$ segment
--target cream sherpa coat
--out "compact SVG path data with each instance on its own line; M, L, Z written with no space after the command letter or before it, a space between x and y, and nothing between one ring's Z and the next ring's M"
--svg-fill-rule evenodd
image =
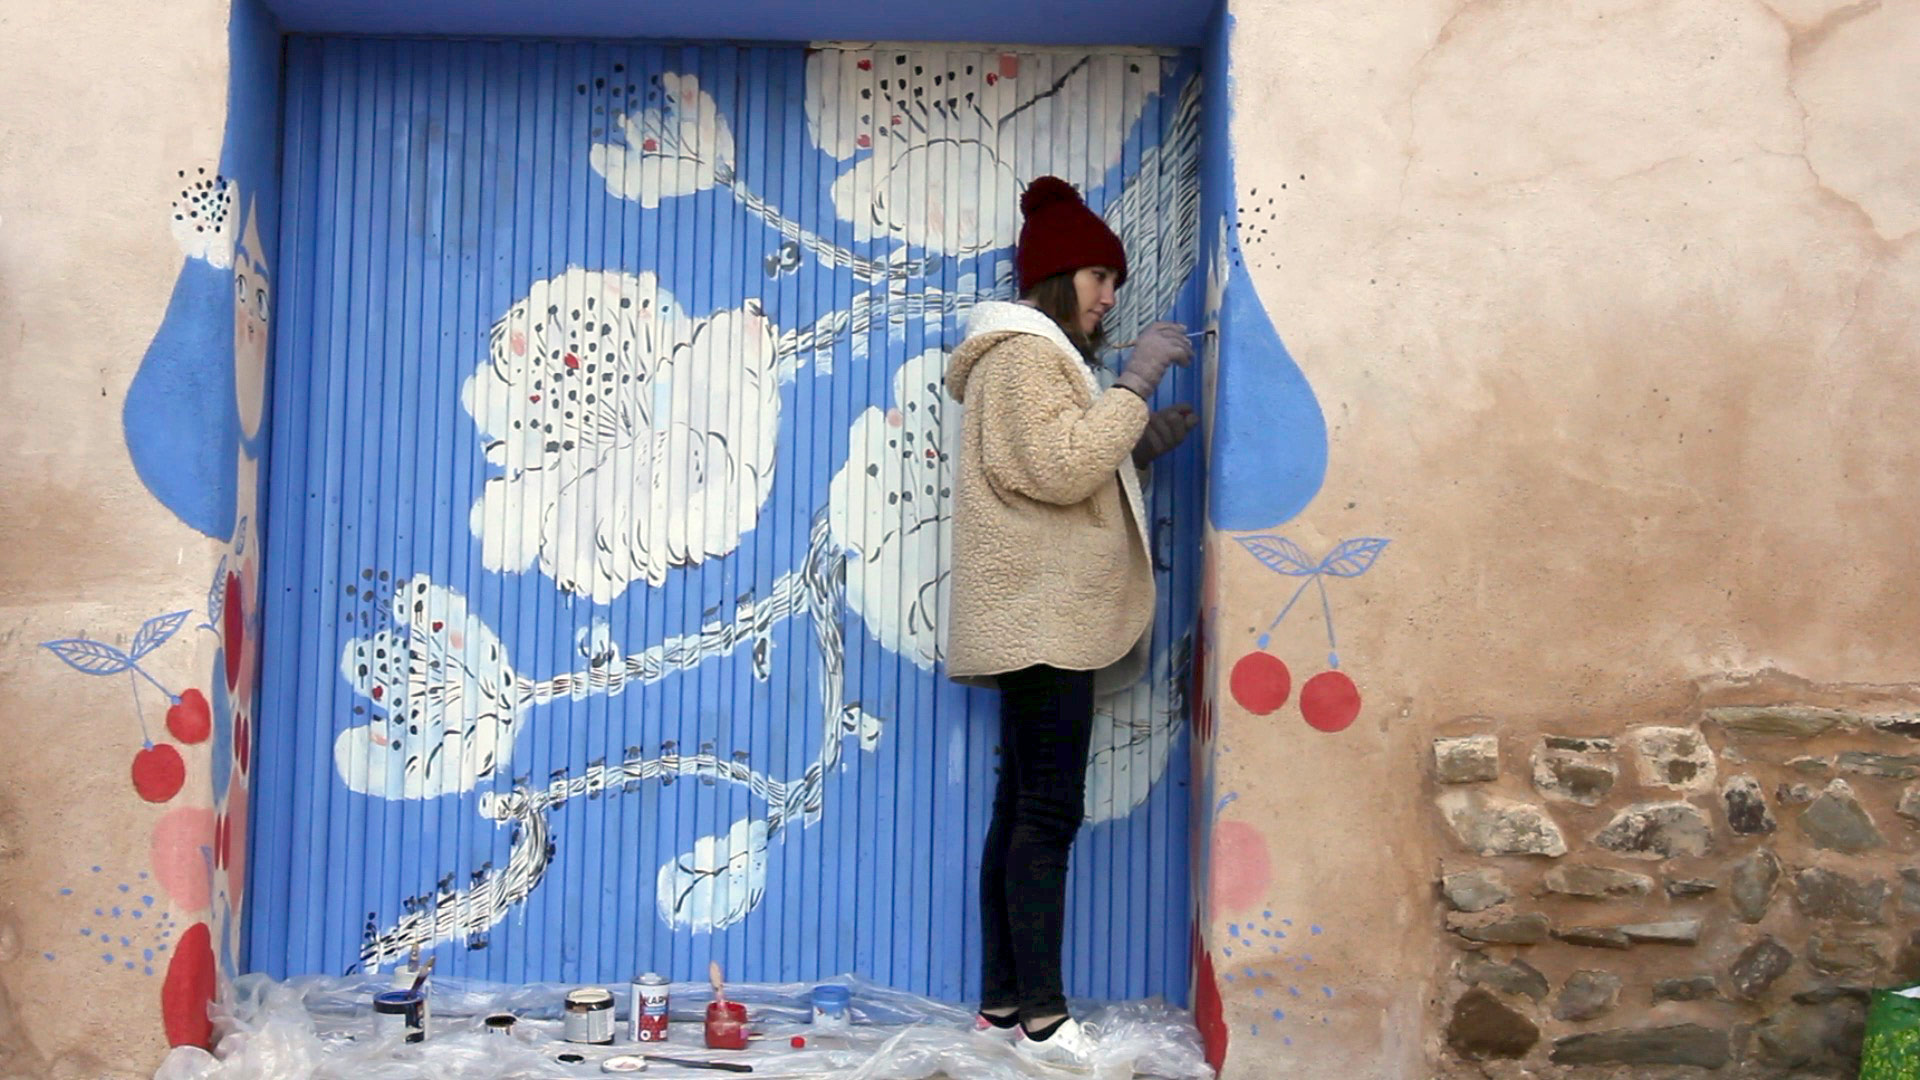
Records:
M1033 307L986 301L973 309L967 338L950 358L946 379L949 394L963 406L953 522L950 616L945 654L949 677L966 684L993 685L993 676L1038 664L1096 672L1095 692L1110 693L1135 683L1146 668L1156 596L1142 497L1130 454L1148 422L1149 410L1142 398L1124 389L1104 389L1059 326Z

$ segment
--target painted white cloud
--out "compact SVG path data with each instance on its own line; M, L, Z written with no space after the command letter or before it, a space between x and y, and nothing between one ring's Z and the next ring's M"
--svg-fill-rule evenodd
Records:
M516 572L535 564L567 592L607 603L637 580L659 586L669 571L730 553L755 523L772 486L780 403L774 332L755 301L702 318L689 318L654 276L573 269L538 284L493 327L489 360L466 381L461 400L480 431L488 460L504 472L489 479L469 518L487 569Z
M846 570L848 602L880 644L930 671L939 659L949 577L952 459L959 442L958 406L943 392L944 353L934 349L907 360L894 374L889 408L869 407L850 428L848 459L830 483L829 526L835 539L850 554Z
M1085 821L1095 823L1124 818L1146 802L1165 770L1181 720L1174 713L1167 656L1170 650L1165 650L1154 666L1152 678L1099 701L1094 714L1085 789Z
M338 733L334 745L335 766L343 782L354 792L392 799L421 799L468 791L510 757L516 732L515 676L499 639L481 618L469 611L464 595L422 577L398 581L391 603L392 627L350 640L342 651L341 674L377 718Z
M589 151L589 164L605 181L611 194L638 201L643 207L654 208L664 199L692 194L715 186L720 172L732 173L734 145L730 127L710 94L700 88L697 77L689 74L663 74L649 99L657 103L620 119L624 142L595 144Z
M720 930L741 920L759 904L765 893L769 828L764 819L744 819L734 822L725 836L702 836L691 849L660 868L657 877L656 900L660 917L671 926L699 931Z
M1012 245L1018 237L1018 197L1031 176L1053 173L1085 189L1099 185L1120 157L1127 136L1160 83L1160 62L1151 57L1057 53L1018 54L945 51L847 51L824 48L809 56L807 78L807 127L816 145L837 159L859 158L856 166L837 180L831 192L837 215L854 226L856 240L891 237L938 252L962 254Z

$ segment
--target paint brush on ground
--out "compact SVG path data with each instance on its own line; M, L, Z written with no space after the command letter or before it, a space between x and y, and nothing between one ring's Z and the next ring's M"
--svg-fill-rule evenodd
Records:
M1215 333L1214 329L1204 329L1197 331L1189 332L1185 336L1190 339L1198 339ZM1108 345L1110 349L1118 350L1130 348L1137 344L1138 338L1129 341Z

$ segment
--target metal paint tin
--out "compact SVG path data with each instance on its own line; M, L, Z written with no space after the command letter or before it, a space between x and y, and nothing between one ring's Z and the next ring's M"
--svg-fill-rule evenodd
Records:
M631 1006L629 1040L638 1043L660 1043L668 1040L669 987L666 978L654 973L645 973L635 977L631 985Z
M417 947L413 956L407 966L397 968L393 971L390 984L391 989L399 991L412 990L421 968ZM421 1025L424 1029L430 1022L430 1010L431 976L418 988L422 999L421 1006Z
M821 985L813 988L811 995L813 1011L813 1024L817 1031L824 1033L844 1032L850 1025L850 992L847 987L835 985Z
M604 988L581 988L570 992L565 999L563 1031L565 1042L604 1045L613 1043L615 1026L614 999L612 993Z
M482 1029L487 1035L508 1036L513 1036L518 1017L509 1013L497 1013L486 1016L482 1022Z
M410 990L395 990L376 994L373 1004L375 1035L382 1038L404 1033L406 1043L422 1042L425 1037L425 1015L423 994Z

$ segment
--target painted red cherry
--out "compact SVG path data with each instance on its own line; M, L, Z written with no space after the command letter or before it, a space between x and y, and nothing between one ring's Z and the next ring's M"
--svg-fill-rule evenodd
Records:
M179 700L168 709L166 717L167 728L176 740L184 744L197 744L206 739L211 732L211 710L205 695L198 689L189 688L182 692Z
M1288 700L1291 688L1291 676L1286 664L1277 657L1264 652L1255 652L1249 654L1236 663L1230 677L1230 689L1235 700L1245 708L1257 715L1268 715L1280 709Z
M240 578L234 573L228 572L224 597L223 615L225 676L230 690L237 688L244 634L244 624Z
M215 998L216 982L210 931L207 923L196 923L182 934L168 967L161 992L164 1029L171 1046L210 1046L214 1034L208 1008Z
M650 152L658 151L658 143L656 139L650 138L644 139L642 145L643 151Z
M160 803L170 800L182 789L186 774L185 764L179 752L169 744L147 745L137 753L131 767L132 782L137 793L146 801Z
M1338 732L1351 725L1360 711L1361 700L1354 682L1343 672L1335 670L1320 673L1303 684L1300 705L1303 716L1309 725L1323 732Z
M871 136L867 134L862 134L857 137L857 145L862 148L870 148L872 144Z
M863 71L872 70L873 65L871 59L860 59L857 64L858 68Z

